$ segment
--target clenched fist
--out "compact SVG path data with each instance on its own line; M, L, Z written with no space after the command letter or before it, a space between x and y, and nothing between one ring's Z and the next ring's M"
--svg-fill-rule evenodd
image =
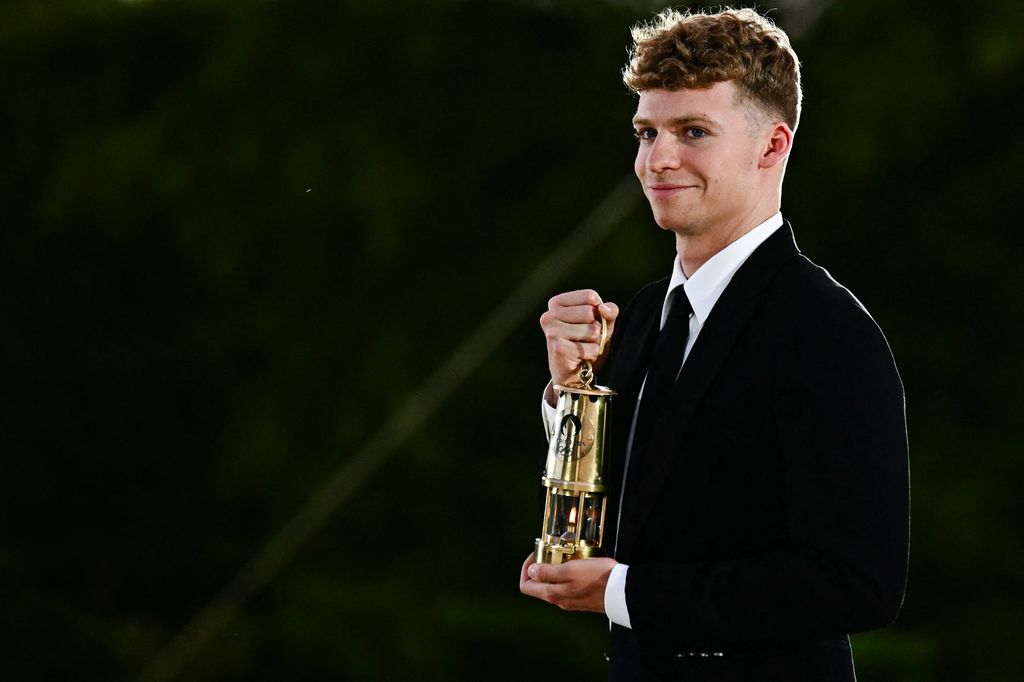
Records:
M619 309L615 303L604 303L596 291L586 289L559 294L550 299L547 311L540 316L540 323L547 341L547 351L550 374L553 384L571 384L575 379L582 361L589 360L597 371L607 354ZM601 337L601 317L607 324L607 337L603 354L598 354Z

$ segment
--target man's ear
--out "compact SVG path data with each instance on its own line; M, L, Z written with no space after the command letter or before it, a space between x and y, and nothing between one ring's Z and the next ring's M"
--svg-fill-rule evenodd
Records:
M794 133L785 122L778 121L772 124L769 135L763 148L758 164L760 168L770 168L786 159L792 147Z

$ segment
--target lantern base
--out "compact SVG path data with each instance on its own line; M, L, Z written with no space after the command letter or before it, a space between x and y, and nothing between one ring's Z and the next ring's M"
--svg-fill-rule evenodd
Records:
M582 545L578 546L571 543L566 544L558 543L548 543L538 537L535 541L535 549L534 558L537 563L556 564L561 564L571 560L605 556L605 551L601 547Z

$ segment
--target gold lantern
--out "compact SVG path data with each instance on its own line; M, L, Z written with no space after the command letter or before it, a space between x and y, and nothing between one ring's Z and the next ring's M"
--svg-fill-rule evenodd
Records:
M569 560L605 555L602 548L606 509L607 460L605 456L605 428L609 402L615 392L606 387L592 385L594 376L590 363L584 361L578 373L578 383L572 386L554 385L558 398L542 483L546 490L541 537L535 541L535 560L540 563L560 564ZM607 333L606 324L602 318L601 354Z

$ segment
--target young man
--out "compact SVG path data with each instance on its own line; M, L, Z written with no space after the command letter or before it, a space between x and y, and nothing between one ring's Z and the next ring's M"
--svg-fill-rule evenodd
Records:
M672 275L641 290L623 312L590 289L555 295L542 317L552 383L571 383L581 360L609 363L603 382L617 390L609 430L613 471L606 538L611 557L575 561L559 566L523 563L521 591L566 609L606 613L612 624L608 667L612 680L855 680L847 633L881 627L893 621L901 606L907 571L909 492L903 391L886 340L855 297L797 251L791 226L780 215L782 178L799 119L801 92L798 61L784 32L750 9L686 15L667 9L649 25L638 27L624 81L640 98L633 122L639 144L635 169L659 226L676 234ZM607 358L598 357L601 315L613 335Z

